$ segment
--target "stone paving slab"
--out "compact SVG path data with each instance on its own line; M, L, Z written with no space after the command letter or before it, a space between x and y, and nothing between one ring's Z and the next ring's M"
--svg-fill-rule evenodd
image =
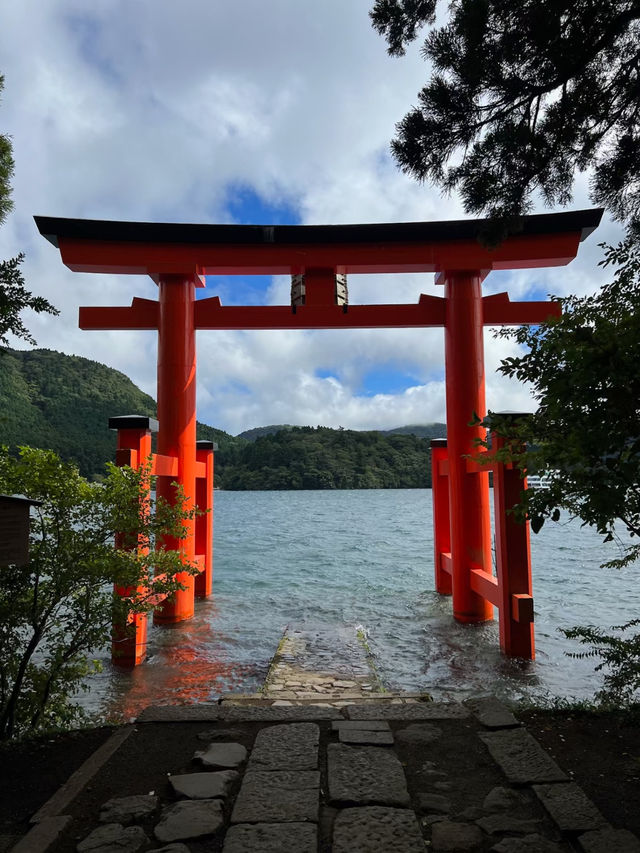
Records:
M220 742L222 743L213 743L205 750L198 750L194 755L194 759L199 761L206 767L229 769L233 769L239 767L246 759L248 754L246 749L242 744Z
M463 704L469 709L483 726L490 729L498 729L519 727L521 724L507 707L500 702L495 696L487 696L485 697L476 697L465 700Z
M337 720L332 722L332 731L352 730L375 731L391 731L389 722L385 720Z
M119 853L136 853L148 845L148 839L143 829L138 826L124 827L120 824L112 823L100 826L77 844L77 853L111 853L111 851L119 851Z
M267 771L247 770L232 813L231 822L235 824L246 823L299 822L310 821L317 823L319 815L319 795L320 775L319 771Z
M156 826L154 830L155 837L161 842L181 841L190 839L194 839L213 834L223 827L224 821L222 802L218 799L213 800L181 801L163 811L161 820Z
M234 782L238 779L240 774L232 769L214 772L206 772L171 775L169 780L175 794L190 799L214 799L226 797Z
M152 816L159 808L159 797L152 795L135 795L126 797L113 798L103 804L98 820L102 823L118 823L126 825L139 819L143 819Z
M414 812L408 809L400 809L375 806L356 808L350 808L339 811L335 821L333 836L333 853L370 853L377 850L386 853L425 853L425 844Z
M389 731L346 730L342 729L339 732L339 741L342 743L358 745L371 745L386 746L393 745L394 741L393 734Z
M239 721L271 721L278 722L316 720L338 720L343 718L339 708L314 705L268 706L247 706L228 704L220 706L220 719L228 722Z
M567 848L534 833L520 837L512 837L506 838L491 847L492 853L565 853ZM606 852L609 853L618 853L613 849Z
M316 723L302 722L278 725L261 729L256 738L251 754L249 769L280 770L314 770L318 768L318 755L320 730Z
M400 761L392 751L375 747L353 747L341 744L330 744L327 748L328 778L329 795L331 802L338 803L364 805L408 806L410 802L405 776Z
M226 835L223 849L223 853L285 853L317 853L317 828L314 824L302 823L287 823L279 824L259 823L257 824L239 824L231 827Z
M492 757L500 767L510 782L519 785L568 781L568 777L551 757L525 729L514 729L479 733L479 737L486 745Z
M346 706L345 711L347 718L351 720L433 720L460 719L470 717L470 712L462 704L455 702L446 703L426 702L417 702L410 704L394 704L381 702L374 704L357 704Z
M442 733L442 729L430 723L413 723L405 728L396 730L395 736L398 740L402 740L411 743L424 745L433 742L441 737Z
M185 722L214 721L219 718L220 706L217 704L195 704L197 705L179 706L149 706L142 711L136 718L136 722Z
M605 819L596 807L575 782L570 782L552 785L534 785L533 789L543 806L561 831L567 833L578 833L602 828L608 825Z
M624 829L609 828L599 830L589 831L579 836L578 841L579 848L585 853L640 853L640 842L634 834Z

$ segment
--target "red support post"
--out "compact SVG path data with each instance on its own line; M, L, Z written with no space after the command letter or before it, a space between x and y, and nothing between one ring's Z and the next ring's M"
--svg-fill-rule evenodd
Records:
M213 565L213 504L214 472L214 452L218 446L212 441L200 440L196 442L196 461L205 465L206 472L204 477L197 477L196 484L196 501L198 508L204 513L196 518L195 535L195 544L196 558L200 560L202 569L195 579L195 594L199 597L208 597L212 591Z
M161 275L158 280L159 296L158 359L158 417L160 424L158 439L158 454L176 458L178 463L178 477L157 476L157 495L173 502L176 498L173 480L184 490L186 509L194 508L196 497L196 358L194 312L196 275ZM193 617L195 577L185 572L177 573L177 579L185 588L168 598L154 614L154 622L162 624L178 622ZM167 537L162 542L163 547L180 551L185 561L193 562L195 558L195 519L184 522L186 536L183 540Z
M509 511L515 504L519 503L522 490L527 487L519 469L496 461L493 468L496 561L500 600L499 636L501 649L507 655L531 660L535 659L534 621L532 587L529 522L519 523ZM505 438L492 431L492 448L498 450L505 445Z
M433 521L434 529L435 585L438 593L447 595L452 593L451 562L451 543L449 497L447 439L433 439L431 443Z
M137 469L151 456L151 440L152 432L157 432L158 424L156 420L145 416L122 416L109 419L109 428L117 430L117 441L116 460L119 465L127 464ZM112 662L123 667L133 667L143 662L146 655L147 637L147 613L132 613L128 625L114 624L112 634ZM130 593L131 589L114 585L115 594L122 597ZM116 547L122 547L124 534L117 534L116 539Z
M482 419L486 414L483 346L482 275L477 271L445 271L442 275L445 285L446 317L445 330L446 408L448 433L453 612L455 620L467 623L487 621L493 618L493 606L471 589L471 569L491 570L491 541L488 473L467 473L466 457L477 452L475 439L484 438L484 431L477 425L469 425L475 415Z

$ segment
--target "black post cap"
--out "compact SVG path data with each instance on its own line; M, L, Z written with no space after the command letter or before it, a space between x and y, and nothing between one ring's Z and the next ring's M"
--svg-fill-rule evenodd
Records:
M437 448L447 448L447 438L436 438L430 440L430 446L432 449Z
M153 433L157 433L159 429L159 423L157 419L148 416L134 415L123 415L109 418L108 423L109 430L133 429L148 430Z
M218 451L218 443L208 440L196 440L196 446L197 450L209 450Z

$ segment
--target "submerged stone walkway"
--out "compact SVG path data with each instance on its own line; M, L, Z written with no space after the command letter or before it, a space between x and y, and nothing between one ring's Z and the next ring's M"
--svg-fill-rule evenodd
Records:
M325 853L423 853L427 851L493 851L497 853L640 853L640 841L624 829L611 827L580 789L499 702L490 696L460 704L421 701L418 697L400 696L342 704L302 702L284 706L271 700L225 698L219 705L150 708L141 714L129 738L129 754L135 754L135 737L148 755L150 741L161 751L179 729L186 756L175 767L166 759L166 787L100 800L91 829L78 836L78 827L87 825L87 810L93 790L103 791L121 779L127 767L126 742L93 777L72 801L57 798L55 810L41 808L31 839L28 835L14 848L15 853L76 850L80 853L130 853L153 851L165 853Z
M283 705L302 700L331 701L334 706L339 707L341 700L348 703L358 699L365 699L384 691L380 682L367 646L366 636L363 629L312 628L287 628L272 660L260 695Z

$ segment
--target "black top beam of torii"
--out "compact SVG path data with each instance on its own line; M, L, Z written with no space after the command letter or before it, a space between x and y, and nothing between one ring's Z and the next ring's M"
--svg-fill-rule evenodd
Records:
M445 299L422 294L417 304L358 305L336 306L328 286L338 273L436 272L439 284L454 270L472 270L483 276L493 269L519 269L564 265L575 257L579 244L600 224L603 209L586 210L522 216L519 231L491 249L479 240L491 222L485 219L427 222L343 225L222 225L112 221L34 217L40 233L59 249L63 262L74 271L125 274L147 274L155 278L177 275L194 278L199 286L204 286L203 275L304 274L307 282L307 304L303 306L222 306L218 297L197 300L194 307L196 329L244 329L417 327L445 325ZM135 297L130 308L80 308L80 326L87 329L158 329L158 302ZM537 323L558 312L557 304L545 302L511 302L504 292L483 298L484 325Z

